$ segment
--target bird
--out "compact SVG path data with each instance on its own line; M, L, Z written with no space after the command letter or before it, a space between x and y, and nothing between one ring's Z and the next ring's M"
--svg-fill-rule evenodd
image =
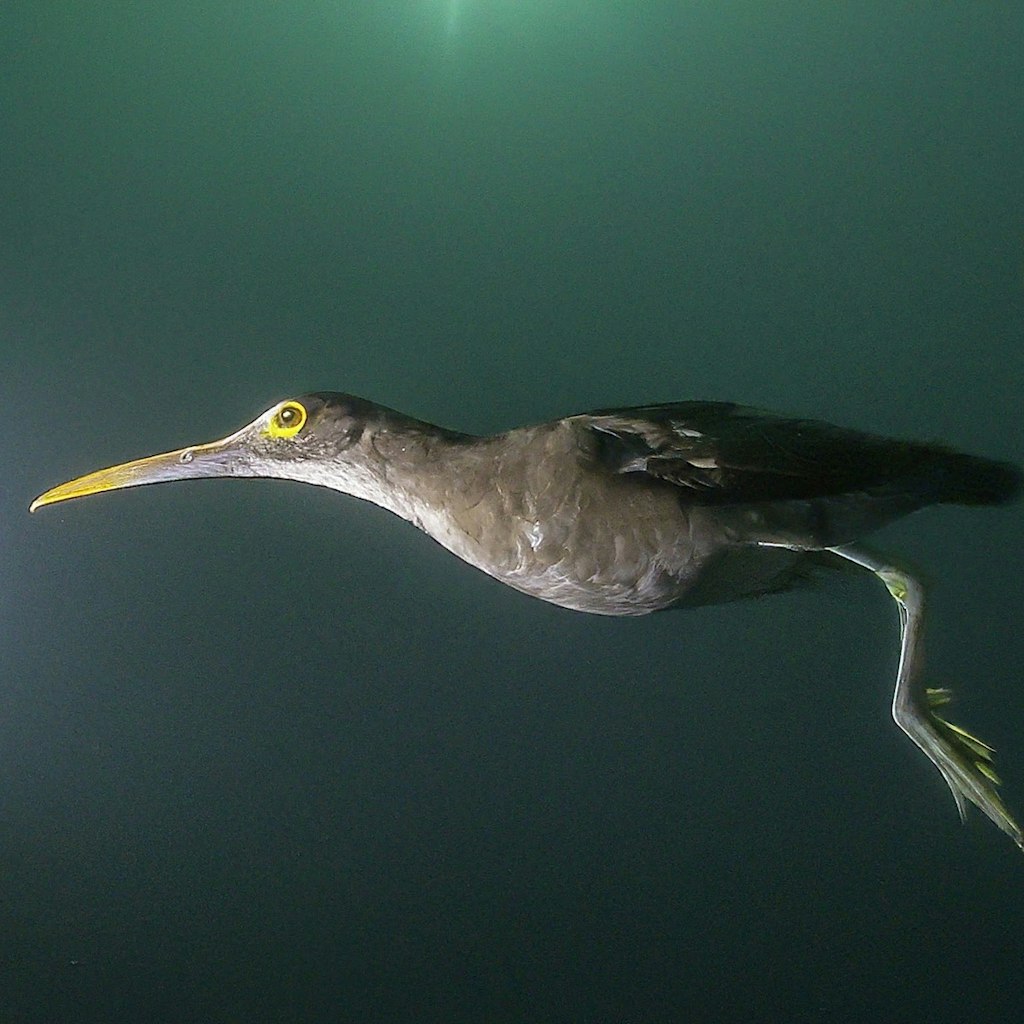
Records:
M999 795L992 748L945 716L950 690L925 686L921 671L926 589L909 569L861 544L864 538L889 523L932 504L987 506L1008 503L1021 494L1024 477L1019 467L928 442L904 441L728 402L698 401L599 409L482 437L431 424L353 394L314 392L277 402L244 427L224 438L94 471L48 490L31 502L30 511L67 500L140 485L209 477L275 478L318 485L369 501L409 521L459 558L517 591L564 608L605 616L638 616L673 608L690 608L782 592L805 585L828 569L865 569L883 584L899 610L899 658L891 706L893 720L939 770L963 819L972 803L1024 851L1024 835Z

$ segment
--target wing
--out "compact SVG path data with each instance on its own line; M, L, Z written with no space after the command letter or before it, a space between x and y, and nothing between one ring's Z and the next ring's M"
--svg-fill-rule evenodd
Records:
M955 452L937 445L893 440L810 420L789 418L729 403L691 402L597 411L572 419L589 434L591 456L604 471L671 486L684 506L715 506L717 520L736 538L761 543L822 547L852 541L905 514L932 503L993 504L1013 499L1021 488L1021 473L1015 466Z
M759 410L728 403L693 402L611 410L598 410L585 418L596 439L598 459L607 469L617 473L639 473L674 485L688 492L691 501L708 504L757 502L829 496L863 490L906 475L930 448L888 440L814 421L780 417Z

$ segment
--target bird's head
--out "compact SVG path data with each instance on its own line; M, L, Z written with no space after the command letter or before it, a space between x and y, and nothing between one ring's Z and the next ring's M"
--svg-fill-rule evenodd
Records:
M400 417L392 411L352 395L320 391L278 402L250 423L221 440L199 444L95 471L48 490L31 502L30 511L49 504L107 491L156 483L210 477L257 477L291 479L317 484L375 500L380 486L379 466L373 456L375 434Z

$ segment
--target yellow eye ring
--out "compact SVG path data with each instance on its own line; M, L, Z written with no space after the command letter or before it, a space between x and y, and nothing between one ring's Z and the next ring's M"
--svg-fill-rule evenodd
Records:
M285 401L277 410L268 424L267 433L271 436L277 438L291 438L301 431L307 420L307 412L304 406L296 401Z

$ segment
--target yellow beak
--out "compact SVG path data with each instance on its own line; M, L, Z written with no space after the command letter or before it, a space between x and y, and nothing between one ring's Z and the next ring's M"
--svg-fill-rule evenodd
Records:
M239 434L221 440L144 458L100 470L77 478L46 491L31 503L29 510L33 512L43 506L107 491L157 483L206 477L244 475L241 447L235 443Z

